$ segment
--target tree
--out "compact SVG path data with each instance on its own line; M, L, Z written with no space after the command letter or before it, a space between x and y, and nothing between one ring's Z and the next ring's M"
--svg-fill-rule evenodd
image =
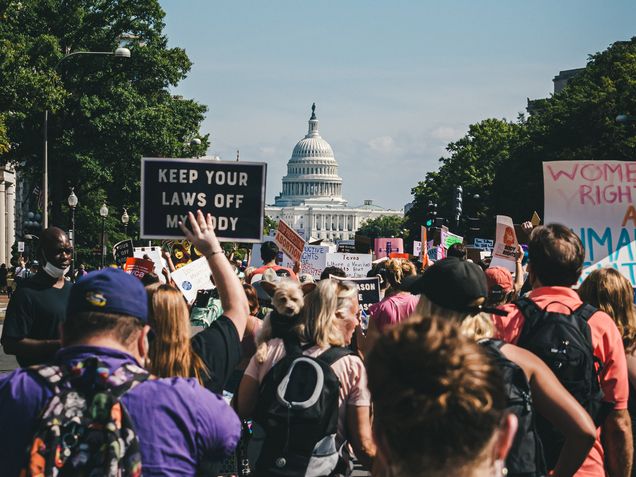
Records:
M359 228L356 233L371 238L398 237L405 237L405 219L401 217L392 215L386 215L375 218L366 220Z
M542 161L580 160L636 160L636 124L619 124L615 119L618 114L636 114L636 37L628 41L616 42L606 50L591 56L585 69L569 82L563 90L542 102L542 108L522 125L522 132L516 145L511 151L510 160L498 172L493 185L493 196L500 212L510 215L518 221L527 220L535 209L543 217L543 188Z
M264 218L264 225L263 229L264 231L264 235L270 235L271 231L276 231L278 226L278 221L277 221L269 216L265 215Z
M8 136L13 147L0 160L13 162L23 176L29 178L32 185L39 184L42 173L42 127L44 110L49 109L49 174L50 224L65 226L69 222L66 200L72 186L81 201L75 213L80 251L86 252L99 243L101 221L98 211L103 201L111 208L105 227L111 243L124 238L120 217L123 207L127 207L131 216L130 231L134 235L138 227L140 160L142 156L169 157L189 157L203 154L209 145L207 137L201 137L201 146L191 146L189 141L197 135L207 107L192 101L174 97L169 90L185 77L192 65L182 48L167 48L167 39L163 33L163 12L157 0L123 0L62 2L54 0L24 0L5 2L0 11L0 112L11 112L6 117ZM64 53L80 51L113 51L118 45L131 49L131 59L119 59L109 56L74 56L62 60Z
M464 216L469 215L484 220L496 210L495 200L491 192L496 173L508 161L511 146L516 142L520 125L503 120L495 119L487 119L469 126L468 134L458 140L447 145L449 156L440 158L440 170L427 173L426 178L411 190L414 196L413 206L407 213L406 224L410 232L410 238L419 240L420 228L426 221L427 203L431 201L438 204L438 216L449 220L454 214L453 206L454 192L457 186L463 186L463 204ZM494 223L485 222L483 226L494 227ZM474 195L479 195L479 199L473 199Z

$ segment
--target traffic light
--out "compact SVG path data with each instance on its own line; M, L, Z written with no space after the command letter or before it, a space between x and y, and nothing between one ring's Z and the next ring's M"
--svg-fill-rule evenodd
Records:
M427 206L426 225L427 227L431 227L435 221L435 220L437 216L437 204L431 201L429 201Z
M455 188L454 201L455 224L459 226L460 219L462 214L463 198L463 189L461 185Z
M468 235L473 238L478 237L480 233L480 219L477 217L468 217Z

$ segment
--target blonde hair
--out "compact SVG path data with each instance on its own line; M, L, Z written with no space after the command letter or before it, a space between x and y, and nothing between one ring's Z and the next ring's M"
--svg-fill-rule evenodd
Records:
M429 298L422 294L414 312L410 319L416 321L426 318L435 317L443 318L458 324L463 335L469 338L476 340L491 338L495 335L495 326L489 314L485 313L480 313L473 315L448 309L433 303Z
M305 303L300 324L295 328L301 341L315 344L322 348L330 346L344 346L346 342L341 330L336 325L336 313L345 309L353 298L357 298L358 294L357 287L349 282L332 279L326 279L320 281L314 290L305 297Z
M601 268L593 271L583 282L578 291L582 300L598 308L609 315L615 322L621 334L626 354L632 354L636 349L636 315L635 306L633 301L634 293L630 281L615 269L611 268Z
M387 280L392 287L401 291L402 281L405 277L415 275L416 273L416 267L412 262L402 259L390 259L386 261Z
M209 377L209 372L202 359L192 348L190 334L189 310L180 291L169 285L161 284L154 284L146 288L149 301L149 321L155 337L151 344L149 352L150 363L149 370L154 374L161 377L195 377L202 385L204 379Z

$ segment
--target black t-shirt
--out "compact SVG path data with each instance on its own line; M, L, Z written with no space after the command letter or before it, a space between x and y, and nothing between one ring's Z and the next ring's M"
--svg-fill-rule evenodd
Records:
M202 359L209 371L210 377L204 381L204 386L210 391L221 394L228 378L241 359L241 349L239 335L233 322L225 316L221 316L208 327L193 337L192 342L193 349Z
M1 339L10 338L19 340L25 338L42 340L59 339L59 326L65 319L68 298L72 286L70 282L65 282L63 288L55 288L51 286L57 281L42 272L22 281L8 303ZM20 366L30 366L39 362L18 356L17 359Z

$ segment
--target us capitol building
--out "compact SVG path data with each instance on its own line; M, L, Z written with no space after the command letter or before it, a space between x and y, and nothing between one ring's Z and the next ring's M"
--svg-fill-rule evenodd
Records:
M342 179L338 174L338 166L331 146L319 134L319 123L316 117L314 103L307 135L297 143L287 164L287 175L282 178L282 192L276 196L274 206L265 206L265 214L276 220L282 219L301 234L307 240L322 239L328 241L353 240L357 229L367 220L387 215L404 216L403 210L388 210L373 204L372 200L365 200L363 206L349 207L347 201L342 196Z

